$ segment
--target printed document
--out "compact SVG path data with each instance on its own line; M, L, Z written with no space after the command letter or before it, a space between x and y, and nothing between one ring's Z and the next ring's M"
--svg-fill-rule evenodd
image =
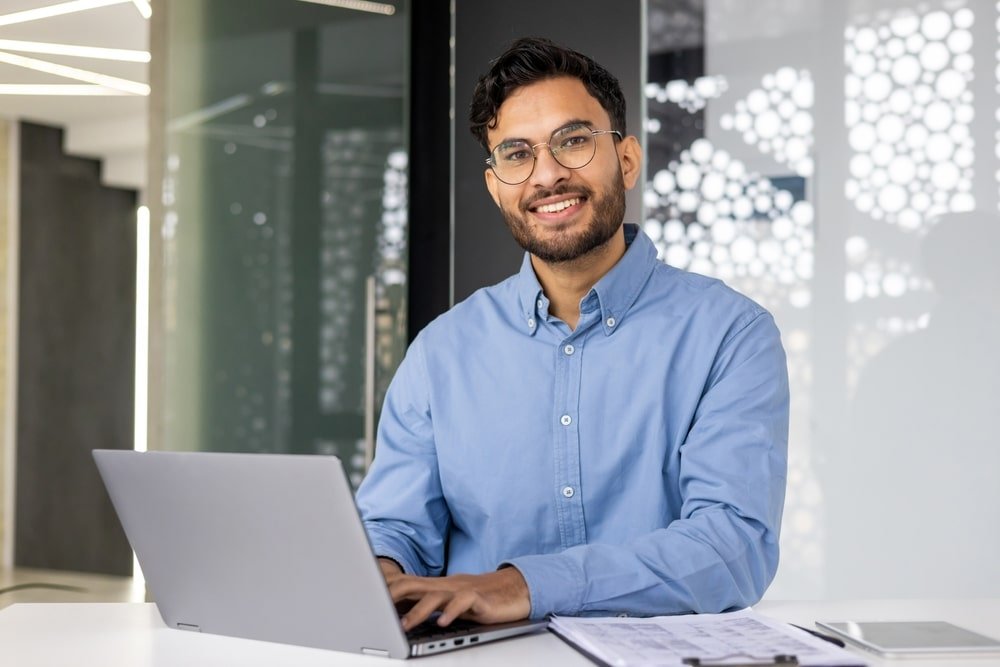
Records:
M565 640L593 658L611 667L653 666L658 667L685 667L684 658L698 658L702 665L791 664L818 667L865 667L865 661L840 647L813 636L787 624L747 610L722 614L705 614L643 618L598 618L552 617L549 627ZM798 663L789 663L788 656L793 656Z

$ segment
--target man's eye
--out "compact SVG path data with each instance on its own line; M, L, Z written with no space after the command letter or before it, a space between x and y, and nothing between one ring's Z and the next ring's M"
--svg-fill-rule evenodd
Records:
M501 159L506 162L520 162L531 159L532 156L531 151L521 148L519 149L512 149L505 152L501 155Z
M561 148L568 149L580 148L586 146L589 142L592 136L588 135L575 135L566 138L560 143Z

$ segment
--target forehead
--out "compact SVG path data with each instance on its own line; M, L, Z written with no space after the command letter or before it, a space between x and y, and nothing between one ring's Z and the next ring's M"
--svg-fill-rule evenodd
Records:
M487 132L491 146L504 139L522 138L540 142L548 139L552 131L572 120L583 120L591 122L595 128L606 129L610 126L610 118L596 98L589 94L581 80L571 77L560 77L539 81L519 88L511 93L498 110L496 127Z

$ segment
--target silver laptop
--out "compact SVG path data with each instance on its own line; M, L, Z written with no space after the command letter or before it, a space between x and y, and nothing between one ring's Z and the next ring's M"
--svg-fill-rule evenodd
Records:
M96 449L93 456L164 621L171 628L396 658L433 654L545 629L544 621L465 627L459 630L415 628L416 636L407 636L372 552L339 458L328 456L254 454L141 452Z

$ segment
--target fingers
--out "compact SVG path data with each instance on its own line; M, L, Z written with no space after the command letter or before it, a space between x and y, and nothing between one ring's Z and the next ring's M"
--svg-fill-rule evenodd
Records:
M438 625L443 626L449 625L460 615L472 608L478 597L472 590L464 589L453 580L438 578L411 577L403 575L393 580L388 587L396 605L409 600L417 601L402 618L404 629L409 629L423 622L436 611L443 610L442 614L437 620Z
M408 630L418 625L426 620L432 613L436 611L448 601L450 595L445 592L440 591L425 593L419 600L401 619L404 630Z
M475 607L478 600L478 595L470 591L463 591L455 594L447 603L442 610L437 622L441 626L447 626L460 616L465 615L473 620L477 620Z
M398 605L406 600L416 602L403 617L404 628L408 630L427 619L431 614L438 610L442 612L437 622L441 626L447 626L460 616L486 623L492 623L516 620L527 617L530 612L530 599L529 592L522 576L513 567L501 571L480 575L455 575L443 577L422 577L400 574L387 578L388 589L394 602Z

